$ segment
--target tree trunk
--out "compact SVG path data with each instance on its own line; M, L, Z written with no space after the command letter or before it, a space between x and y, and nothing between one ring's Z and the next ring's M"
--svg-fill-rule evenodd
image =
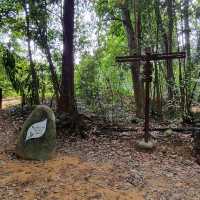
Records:
M61 90L59 102L58 106L58 110L70 113L74 113L76 110L74 94L74 66L73 49L74 51L73 45L74 25L74 0L64 0L63 21L63 48L62 69L62 73Z
M45 66L41 65L41 85L40 83L41 91L41 101L43 105L45 101L46 86L45 81L44 67Z
M194 134L193 145L193 149L194 153L198 159L199 165L200 163L200 131L198 130L199 131L195 131Z
M55 67L53 63L51 53L49 48L48 43L46 43L45 54L46 52L47 61L48 61L51 74L51 76L53 87L56 98L57 104L59 100L59 93L60 91L58 78L56 72Z
M198 30L197 35L197 48L196 46L197 58L196 58L199 62L200 60L200 30Z
M2 105L3 97L3 91L1 87L0 90L0 111L2 109Z
M135 38L136 44L135 49L136 47L136 53L139 55L141 55L141 36L142 32L141 17L141 13L140 2L139 0L135 0L133 1L134 5L134 9L135 25ZM138 112L138 116L143 116L144 114L144 96L145 98L144 89L144 83L143 79L140 75L141 69L140 71L141 67L140 62L137 63L138 73L137 78L139 83L138 87L140 100L137 101L141 101L139 103L137 114Z
M28 12L29 8L28 9L29 3L28 5L27 0L24 0L24 7L26 19L26 25L27 39L28 49L28 53L30 65L32 80L32 91L31 104L35 104L36 105L40 104L39 98L39 94L38 90L39 86L37 74L35 68L35 66L32 58L31 45L31 37L30 28L29 11Z
M166 53L171 53L172 51L173 37L174 21L173 8L174 8L173 4L173 0L167 0L167 6L168 20L168 33L166 49ZM167 60L167 77L168 83L168 96L169 100L173 100L174 96L174 85L175 81L173 69L172 60L170 59L171 60Z
M163 23L160 11L160 2L159 0L155 0L154 3L155 12L157 24L157 27L163 39L164 49L166 53L170 53L172 50L172 43L173 25L174 25L173 20L173 1L171 0L167 0L167 11L169 19L168 26L168 34L166 31L163 25ZM174 74L173 70L172 61L168 60L166 63L167 71L167 77L166 77L168 93L168 99L172 101L173 100L174 92Z
M128 40L128 42L129 54L131 55L135 54L140 53L139 44L139 38L140 32L139 34L140 28L140 17L138 17L138 19L136 23L137 29L138 32L134 32L131 20L130 13L128 9L128 7L123 7L122 10L122 14L123 24L125 28ZM131 71L133 83L134 95L136 106L136 114L138 117L142 117L144 114L143 109L144 111L144 90L142 82L140 75L140 62L135 62L131 64Z
M185 49L187 54L186 67L186 79L187 97L187 110L189 114L190 112L190 108L192 101L192 97L191 99L192 93L192 87L191 81L192 75L191 73L193 69L192 70L191 55L191 51L190 38L190 34L189 17L189 0L184 0L183 5L183 16L184 26L185 44Z
M157 115L162 119L163 115L162 117L162 101L161 86L159 74L159 67L160 61L159 64L156 61L154 64L154 93L154 105L153 107ZM157 29L156 36L156 52L158 52L159 38L159 34Z
M155 79L154 77L155 81L154 79L155 94L155 110L157 114L161 119L162 117L162 106L161 95L160 86L159 77L158 66L156 62L155 64Z
M189 0L184 0L184 8L183 13L184 23L185 43L185 47L187 54L187 62L190 66L191 59L191 55L190 40L190 33L189 18Z
M44 48L47 60L48 64L49 62L49 67L51 75L51 78L53 86L54 92L56 97L56 101L58 104L59 98L60 89L59 87L59 83L55 67L52 60L52 57L49 46L48 41L47 34L48 36L47 20L45 19L44 29L45 29L43 37L44 39ZM44 9L47 16L47 4L46 0L44 2Z

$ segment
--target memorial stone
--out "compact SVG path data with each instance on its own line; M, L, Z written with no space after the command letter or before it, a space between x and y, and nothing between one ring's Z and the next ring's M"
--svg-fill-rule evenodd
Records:
M50 108L46 106L41 105L36 107L25 122L23 126L17 142L16 151L17 155L22 158L24 159L39 160L47 160L51 158L56 146L56 130L55 117L54 113Z

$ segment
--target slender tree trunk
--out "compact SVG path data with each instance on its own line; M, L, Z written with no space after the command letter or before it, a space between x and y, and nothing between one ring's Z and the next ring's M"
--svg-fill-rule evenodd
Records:
M136 45L135 43L136 53L139 55L141 55L141 36L142 32L141 17L141 5L139 0L135 0L133 1L134 5L134 9L135 25L135 39ZM137 110L138 116L143 116L144 114L144 98L145 94L144 87L144 82L142 77L140 76L141 68L140 62L139 62L136 64L138 69L138 73L137 77L139 84L138 86L139 90L140 101L138 111Z
M3 97L3 91L1 87L0 90L0 109L2 109L2 105Z
M187 117L188 116L190 116L191 112L190 114L190 110L189 101L190 103L189 97L190 91L189 93L188 80L187 82L188 78L186 64L185 59L184 62L182 66L182 83L183 81L182 89L184 93L183 96L184 94L184 113L183 117L184 121ZM184 20L182 14L181 17L181 41L183 45L185 43L184 32Z
M185 84L183 80L183 69L181 69L185 66L183 66L181 61L179 58L179 63L178 67L179 71L179 82L180 98L180 106L182 118L184 119L185 117L186 112L185 112L186 110L185 107L186 109L185 105L186 100L185 95L186 97L185 92ZM178 52L180 52L180 48L179 37L177 27L178 29L177 18L175 22L176 32L176 39L177 45L178 49L177 47ZM182 18L181 20L181 29L182 27Z
M167 40L166 51L167 53L171 53L172 51L173 38L174 20L173 10L174 8L173 4L173 0L167 0L167 11L169 20L168 21L168 36ZM167 78L169 87L168 88L168 96L169 100L173 100L174 96L174 83L175 81L173 69L172 60L170 59L171 60L167 60Z
M190 38L190 34L189 17L189 0L184 0L183 3L183 16L184 26L185 44L185 49L187 54L186 67L186 78L187 96L187 110L189 114L190 112L190 102L192 102L191 98L192 94L192 85L191 83L192 73L191 73L193 69L192 70L191 55L191 51Z
M74 113L76 110L74 92L74 64L73 49L74 51L73 45L74 25L74 0L64 0L63 19L63 48L62 69L62 76L61 87L61 91L58 108L61 112L62 111L70 113Z
M144 105L143 101L144 97L144 90L142 82L140 75L140 62L133 62L135 63L131 64L131 71L133 83L134 94L136 106L136 114L139 118L140 117L144 115L143 109L144 111ZM123 22L126 32L128 40L129 54L132 55L137 53L141 51L139 50L138 52L139 37L138 39L139 34L138 32L136 33L134 32L130 16L130 11L129 13L128 7L123 7L122 10L122 14ZM140 31L140 17L138 17L137 24L137 30ZM136 36L137 34L137 38Z
M162 119L163 115L162 117L162 102L161 85L160 80L161 80L159 76L159 65L156 61L154 65L155 70L153 71L155 71L154 84L154 88L155 98L154 96L155 102L155 109L157 113L158 116ZM157 28L156 39L156 52L158 52L159 40L159 35L158 30Z
M32 96L31 103L34 104L38 105L40 103L39 98L39 94L38 90L39 86L37 74L35 69L35 65L32 58L31 45L30 25L29 14L29 7L28 9L29 3L28 5L27 0L24 0L24 7L26 19L26 28L27 36L28 52L30 65L32 80Z
M44 66L41 66L41 80L42 78L41 82L40 87L41 85L41 100L42 104L43 104L45 100L45 96L46 88L45 81Z
M45 52L46 54L47 60L49 64L49 68L51 73L51 77L53 85L54 92L56 96L56 100L58 104L59 98L59 93L60 91L58 78L56 72L55 67L53 63L51 53L47 42L46 44Z
M197 35L197 45L196 49L197 53L197 58L199 62L200 58L200 30L198 30Z
M173 20L173 1L171 0L167 0L167 9L169 21L168 24L168 34L166 31L163 25L163 23L160 11L160 0L155 0L154 3L155 12L157 24L158 29L160 32L163 39L164 49L166 53L170 53L172 50L172 43L173 25L174 25ZM173 100L174 92L174 74L173 70L172 61L168 60L166 63L167 71L167 77L166 77L168 93L168 98L169 100Z
M23 109L26 104L26 97L24 91L22 91L24 90L20 91L21 99L21 105L22 111Z
M181 62L179 60L179 83L181 98L181 109L183 117L185 113L185 98L184 85L183 81L182 68Z
M156 105L156 109L155 109L158 115L162 118L162 108L161 93L160 88L159 77L158 66L156 62L154 66L155 70L155 78L154 82L155 92L155 100L156 104L154 105Z
M54 91L56 97L56 101L58 104L59 98L60 89L59 87L59 83L55 67L52 60L52 57L49 46L48 41L47 35L48 35L47 21L45 18L45 21L44 26L45 30L44 37L43 35L45 45L44 45L46 57L49 64L49 67L51 75L52 82ZM47 16L47 4L46 0L44 2L44 9Z
M191 50L190 45L191 47L190 42L190 33L189 18L189 0L184 0L184 7L183 11L184 25L185 41L185 47L187 54L187 63L190 64L191 60Z

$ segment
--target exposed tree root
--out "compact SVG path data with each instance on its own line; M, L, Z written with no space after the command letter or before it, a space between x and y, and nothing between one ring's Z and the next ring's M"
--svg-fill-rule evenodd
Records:
M76 112L72 114L66 113L58 113L56 117L56 121L57 127L60 131L65 137L67 134L72 135L78 135L82 137L83 138L87 138L88 134L87 133L89 129L90 131L91 124L90 126L92 120L88 117L82 114L80 114L77 112Z

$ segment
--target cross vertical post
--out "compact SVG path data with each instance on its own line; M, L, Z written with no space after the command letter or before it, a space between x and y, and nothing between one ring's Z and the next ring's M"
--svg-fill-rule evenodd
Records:
M148 143L150 135L149 132L149 120L150 96L150 89L152 78L152 76L153 66L151 62L150 63L151 49L146 47L145 52L147 59L145 64L144 65L144 75L145 91L145 114L144 131L145 131L144 135L144 139L146 143Z

